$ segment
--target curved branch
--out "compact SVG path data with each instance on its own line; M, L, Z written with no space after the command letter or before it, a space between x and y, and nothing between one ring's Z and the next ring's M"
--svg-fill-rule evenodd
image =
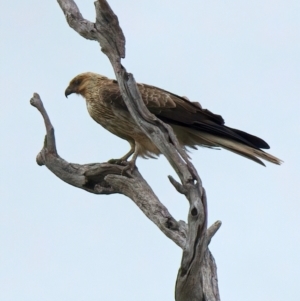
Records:
M37 160L40 165L44 164L61 179L70 184L93 193L122 193L132 198L143 212L170 238L183 248L183 256L176 284L176 301L207 300L215 301L219 300L216 270L214 260L208 249L208 244L220 225L218 224L207 230L207 208L206 197L201 180L195 168L189 160L187 155L178 142L171 127L165 124L149 112L143 101L132 74L127 73L125 68L121 64L121 59L125 57L125 39L117 17L112 10L106 0L99 0L95 2L96 14L96 23L84 19L79 11L77 6L73 0L57 0L64 13L68 23L74 30L87 39L98 41L102 50L108 57L113 67L120 89L122 96L131 115L140 128L165 156L180 178L181 184L170 178L172 183L178 191L186 196L190 205L188 217L188 227L182 222L178 222L173 219L166 209L158 200L151 189L143 179L136 168L132 174L123 173L122 167L109 164L92 164L82 165L69 163L58 156L55 146L54 131L50 121L46 123L47 115L42 113L45 120L47 131L46 142L43 149L38 156ZM38 110L44 111L41 105Z
M135 203L150 220L157 225L162 232L182 248L186 245L186 235L187 230L186 225L183 221L177 222L168 211L166 207L161 203L151 188L141 175L136 167L130 174L124 166L106 163L97 163L81 165L67 162L58 155L55 139L54 128L38 94L36 92L29 103L38 109L43 117L46 129L46 135L44 145L37 157L37 162L40 166L44 165L58 177L65 182L78 188L83 189L91 193L98 194L111 194L118 193L126 195L135 202Z

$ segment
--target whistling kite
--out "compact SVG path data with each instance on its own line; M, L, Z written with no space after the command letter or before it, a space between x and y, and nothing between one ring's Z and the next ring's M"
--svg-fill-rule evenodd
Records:
M182 147L187 147L196 148L196 146L200 146L212 148L221 147L252 160L260 164L264 165L260 158L279 165L282 161L260 149L269 149L269 145L262 139L242 131L225 126L223 118L219 115L214 114L208 110L202 108L199 103L191 102L185 98L156 87L144 84L137 84L144 102L150 112L154 114L160 119L172 127ZM135 165L136 156L151 157L161 154L158 149L142 131L132 118L122 98L117 81L98 74L88 72L76 76L70 83L65 92L66 97L73 93L82 95L86 100L87 108L90 115L94 120L106 129L119 137L128 141L131 147L130 151L123 156L119 161L125 161L133 154L132 160L130 162Z

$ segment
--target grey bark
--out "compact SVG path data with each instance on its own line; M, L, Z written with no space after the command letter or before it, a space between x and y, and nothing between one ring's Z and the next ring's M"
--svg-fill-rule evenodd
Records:
M149 112L142 99L132 74L128 73L121 63L121 59L125 57L125 39L117 17L105 0L99 0L95 2L96 14L96 22L93 23L83 18L74 0L57 0L64 14L69 25L84 38L99 42L102 52L106 54L112 65L124 100L133 118L144 132L165 156L178 175L181 184L169 176L170 181L179 193L184 194L189 202L188 223L177 221L171 216L166 207L162 204L136 168L131 173L122 166L105 163L86 164L82 165L70 163L61 158L58 154L55 141L54 129L47 114L39 95L35 93L30 103L37 108L43 116L46 128L46 135L44 145L37 157L37 163L46 167L62 180L69 184L95 194L106 194L121 193L132 199L148 218L158 226L161 231L183 249L182 259L177 278L175 289L175 301L216 301L220 300L217 277L216 265L213 257L208 248L209 242L222 224L218 221L207 230L207 205L206 194L199 176L184 150L180 146L171 128Z

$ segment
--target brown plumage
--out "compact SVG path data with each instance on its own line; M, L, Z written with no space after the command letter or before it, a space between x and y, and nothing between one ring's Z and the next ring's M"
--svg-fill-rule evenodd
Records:
M224 125L224 121L222 117L202 108L200 104L191 102L185 98L153 86L142 84L138 84L143 100L150 112L154 114L163 121L171 125L177 137L180 144L184 147L196 148L196 146L202 146L212 148L221 147L243 156L260 164L264 165L260 158L279 165L282 161L260 149L268 149L269 145L262 139L239 130L230 128ZM133 154L131 162L135 162L137 156L148 157L158 156L160 152L157 148L139 128L132 118L122 98L117 81L91 72L78 75L71 81L65 92L66 97L73 93L82 95L86 100L87 108L90 115L94 120L106 129L119 137L128 141L131 147L130 151L119 160L126 160Z

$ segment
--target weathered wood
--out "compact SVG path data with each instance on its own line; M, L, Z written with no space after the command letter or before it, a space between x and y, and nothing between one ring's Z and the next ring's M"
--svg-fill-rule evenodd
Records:
M87 39L98 41L102 50L108 57L113 67L125 103L134 120L164 155L176 172L181 182L179 183L170 177L170 181L179 192L185 195L189 202L188 225L181 221L177 222L169 213L167 209L161 204L150 187L135 168L130 175L123 167L106 163L80 165L68 163L58 156L55 143L54 131L49 118L37 94L35 94L31 102L40 111L44 118L47 132L44 147L37 157L38 164L45 165L55 174L67 183L92 193L102 194L121 193L132 199L150 220L156 224L162 232L183 249L182 259L176 282L175 297L177 301L207 300L214 301L220 300L218 289L216 267L214 260L208 249L208 244L222 223L218 222L207 230L207 208L206 195L200 178L196 170L179 144L171 127L165 124L149 112L142 99L132 74L127 73L125 68L121 64L121 59L125 57L125 38L116 16L110 7L106 0L99 0L95 2L96 14L96 22L93 23L83 18L77 6L73 0L57 0L63 11L69 25L82 36Z
M43 148L37 156L37 162L40 166L44 165L58 177L62 180L71 185L95 194L112 194L119 193L127 196L135 202L136 204L149 219L157 225L162 232L179 246L183 248L186 242L187 224L182 221L176 221L168 211L166 207L161 203L151 188L141 175L136 167L132 172L128 173L128 170L124 170L124 166L106 163L95 163L82 165L67 162L58 155L55 139L54 128L38 94L34 93L33 97L29 102L40 111L44 119L46 130L46 134Z

